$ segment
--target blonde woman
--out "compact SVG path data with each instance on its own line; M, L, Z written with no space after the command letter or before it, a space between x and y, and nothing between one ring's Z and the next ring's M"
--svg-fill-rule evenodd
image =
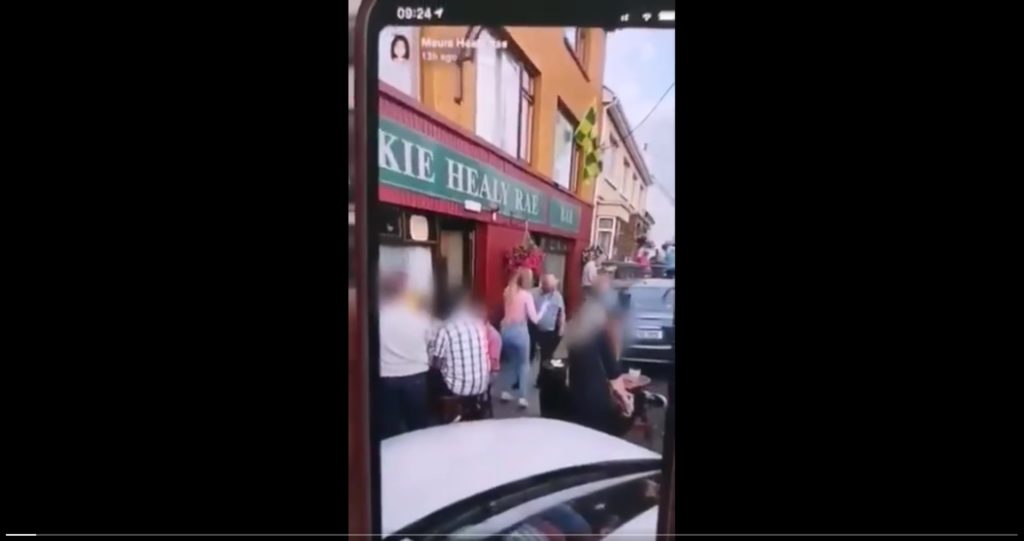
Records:
M533 282L531 270L523 268L513 273L503 293L504 315L501 324L501 373L499 380L502 401L510 401L513 397L511 390L514 384L519 381L518 403L521 408L528 407L527 393L531 387L528 383L530 374L530 341L528 322L536 324L541 316L537 311L530 289Z

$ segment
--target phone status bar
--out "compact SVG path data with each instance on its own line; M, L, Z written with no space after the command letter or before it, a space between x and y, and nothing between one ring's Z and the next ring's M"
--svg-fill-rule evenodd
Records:
M602 27L610 29L627 28L675 28L675 10L653 9L649 8L633 10L626 12L600 13L595 10L571 11L554 10L542 12L526 10L517 10L499 14L491 12L485 14L466 7L458 2L454 2L449 5L401 5L387 9L385 16L393 24L422 25L457 25L472 24L490 26L565 26Z

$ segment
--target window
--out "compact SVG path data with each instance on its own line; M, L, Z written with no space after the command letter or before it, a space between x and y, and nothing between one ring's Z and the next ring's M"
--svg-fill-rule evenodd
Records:
M612 232L609 230L602 230L598 232L598 244L601 248L604 253L612 260L614 256L611 251L612 241Z
M568 46L575 52L578 44L577 35L578 37L578 29L575 27L564 27L563 30L563 36Z
M618 189L624 193L625 193L628 188L628 183L631 176L631 167L627 158L623 160L624 167L623 178L623 182L617 186Z
M380 244L379 249L379 272L383 275L393 272L402 272L406 274L409 281L408 286L410 290L429 298L433 297L434 286L433 267L433 260L431 248L427 246L395 245Z
M402 226L404 215L399 209L387 205L383 205L379 208L378 215L378 233L383 236L396 239L403 239L403 228Z
M555 276L558 282L558 290L563 292L562 285L564 281L565 273L566 254L562 253L556 253L546 252L542 265L543 267L543 274L551 274Z
M659 503L661 474L641 474L608 479L598 479L580 486L573 486L552 494L545 499L526 500L519 506L491 517L475 527L467 528L457 533L463 534L471 532L478 539L503 539L532 537L553 528L568 539L576 535L593 539L617 539L631 535L654 535L657 527L657 514L654 510Z
M614 245L614 239L617 219L609 217L599 217L598 221L597 242L604 252L610 259L614 259L615 255L612 250Z
M612 158L610 170L608 171L606 176L614 187L618 188L619 184L617 175L618 171L618 161ZM614 136L610 136L611 155L613 158L618 155L620 146L619 143Z
M631 287L628 291L631 302L631 306L644 311L666 311L671 312L674 301L674 288L650 287Z
M640 184L639 189L639 194L637 204L637 208L646 208L645 186L642 184Z
M563 38L567 46L574 56L582 70L585 59L586 48L585 47L585 31L577 27L563 27Z
M516 158L530 162L535 98L534 81L530 71L509 47L497 49L494 35L484 30L477 39L476 58L476 134Z
M379 36L379 58L378 75L380 80L392 86L414 98L418 98L418 90L417 79L419 51L418 44L418 33L414 27L394 27L390 26L382 30ZM403 41L406 47L392 46ZM403 53L393 57L392 51Z
M574 140L575 125L562 110L559 110L556 118L554 144L554 157L553 178L558 185L570 191L575 190L576 163L577 159L577 149Z

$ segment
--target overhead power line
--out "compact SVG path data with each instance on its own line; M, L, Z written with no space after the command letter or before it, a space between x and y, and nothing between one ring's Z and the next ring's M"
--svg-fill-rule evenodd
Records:
M675 82L673 81L646 115L641 120L636 126L632 128L626 136L625 139L632 139L633 134L648 120L653 113L660 105L664 99L671 91L674 88ZM607 149L609 145L602 146L602 150ZM635 144L639 145L639 144L633 139Z

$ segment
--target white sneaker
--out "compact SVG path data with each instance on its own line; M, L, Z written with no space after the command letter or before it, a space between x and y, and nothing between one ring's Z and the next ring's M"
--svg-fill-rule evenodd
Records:
M518 404L520 408L526 408L528 407L528 403L527 399L523 398L518 399Z
M509 392L505 391L504 391L500 393L500 398L502 402L506 402L510 401L514 398L513 397Z

